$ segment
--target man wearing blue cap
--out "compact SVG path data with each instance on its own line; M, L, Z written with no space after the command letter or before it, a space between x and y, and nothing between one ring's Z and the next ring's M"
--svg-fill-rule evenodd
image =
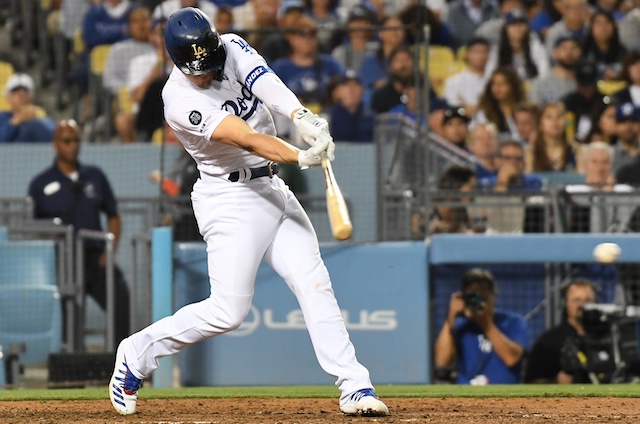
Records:
M550 70L547 75L541 76L534 79L528 92L529 101L539 105L550 102L558 101L565 95L576 90L577 86L575 74L575 66L580 59L582 54L582 48L579 40L569 33L566 33L556 39L554 46L552 58L555 64Z
M614 147L614 171L618 170L624 165L630 162L633 158L637 156L638 150L640 143L640 110L631 102L626 102L617 106L616 113L616 128L618 135L618 142Z

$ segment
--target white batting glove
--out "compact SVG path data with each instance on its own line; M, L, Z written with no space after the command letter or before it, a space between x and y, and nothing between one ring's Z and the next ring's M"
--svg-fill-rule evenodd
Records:
M309 110L305 108L300 109L294 114L293 121L297 128L301 136L306 143L314 147L319 137L324 135L330 137L328 122L324 119L313 113Z
M329 136L323 136L318 138L316 144L308 149L300 151L298 157L298 162L302 170L312 167L321 165L322 161L326 159L333 161L334 157L335 145L332 138Z
M323 158L323 154L316 154L313 150L312 152L313 147L306 150L301 150L298 155L298 163L301 169L304 170L313 167L321 165Z

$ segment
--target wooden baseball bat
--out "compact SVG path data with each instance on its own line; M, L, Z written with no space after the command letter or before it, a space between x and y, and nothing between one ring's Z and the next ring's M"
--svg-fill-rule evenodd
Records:
M338 240L346 240L352 235L352 225L346 203L336 180L331 166L331 162L325 159L322 163L325 178L327 206L328 214L333 235Z

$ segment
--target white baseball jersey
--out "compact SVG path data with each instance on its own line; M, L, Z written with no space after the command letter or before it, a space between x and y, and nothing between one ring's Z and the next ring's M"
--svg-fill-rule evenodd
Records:
M252 89L255 82L266 74L275 75L266 62L246 41L236 34L223 34L220 39L226 47L227 54L222 81L214 80L209 88L203 89L194 84L175 66L162 92L166 121L183 144L187 152L193 156L201 173L213 176L222 176L241 168L263 166L267 160L237 147L210 141L212 134L223 119L232 114L244 119L252 128L261 133L276 135L275 125L270 111L264 103L254 95Z

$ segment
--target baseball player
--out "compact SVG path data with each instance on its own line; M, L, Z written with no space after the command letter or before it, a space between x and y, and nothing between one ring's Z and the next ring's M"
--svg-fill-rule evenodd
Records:
M241 325L251 306L257 269L263 258L283 279L298 299L320 366L335 378L341 393L340 410L349 415L385 416L389 409L376 395L366 368L358 362L333 291L327 270L320 256L317 238L307 215L294 195L278 176L278 163L298 163L302 169L320 165L323 159L333 160L335 147L326 121L309 111L269 68L266 62L244 39L234 34L219 35L209 18L196 8L184 8L171 15L165 27L166 46L175 66L163 90L165 119L197 164L201 177L194 185L191 198L200 233L207 244L210 296L201 302L191 304L123 340L117 350L115 368L109 386L110 399L115 409L122 415L135 413L138 388L158 365L159 358L178 352L194 343L232 330ZM301 150L277 137L270 109L292 119L304 140L312 146L307 150Z

